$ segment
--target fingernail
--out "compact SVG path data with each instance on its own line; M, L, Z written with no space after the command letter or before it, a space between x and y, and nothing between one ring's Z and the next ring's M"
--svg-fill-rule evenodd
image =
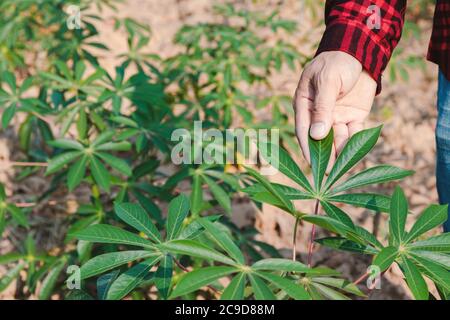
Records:
M322 122L319 122L312 124L310 133L312 137L321 137L325 135L325 124Z

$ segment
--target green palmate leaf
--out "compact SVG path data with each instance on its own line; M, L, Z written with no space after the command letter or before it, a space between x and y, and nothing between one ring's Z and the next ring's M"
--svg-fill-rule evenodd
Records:
M428 260L439 265L447 270L450 269L450 255L445 253L435 252L416 250L412 251L407 252L414 256L418 256L418 257L423 259L424 260Z
M100 300L106 300L107 296L107 294L112 284L117 278L120 272L119 270L115 270L112 272L108 273L101 276L97 279L97 295Z
M12 268L8 270L6 274L2 275L0 279L0 292L4 291L10 284L13 280L17 278L22 269L24 269L25 265L25 263L19 263Z
M327 247L332 248L338 250L353 252L364 254L377 254L378 250L369 245L363 245L345 238L339 237L326 237L328 238L317 239L316 242Z
M225 210L227 213L231 213L231 201L229 195L215 182L211 179L204 175L202 177L210 189L210 190L214 197L218 202Z
M42 284L38 296L39 300L46 300L50 298L54 288L55 287L59 277L64 268L66 262L62 261L56 264L49 272L42 282Z
M445 290L444 288L438 285L436 285L437 290L439 295L441 298L441 299L445 301L450 300L450 291Z
M369 244L375 247L382 247L382 245L377 241L375 237L366 230L358 226L352 228L344 224L340 221L326 216L313 216L311 215L306 217L302 217L302 219L305 218L304 220L317 225L328 230L338 234L347 239L357 243L365 246Z
M2 114L2 120L1 120L3 129L4 128L7 128L9 124L13 118L16 113L17 109L17 105L14 103L5 109L4 110Z
M171 285L173 270L173 259L170 255L165 255L162 259L155 275L155 284L160 294L163 299L167 299L168 298Z
M197 174L192 177L193 181L192 190L190 198L191 206L192 210L191 210L193 215L198 215L201 211L203 204L203 198L202 183L201 176Z
M79 135L79 139L81 140L85 139L87 130L87 121L86 112L84 108L81 108L79 114L76 126L77 126L77 130Z
M429 293L428 292L428 288L426 283L420 272L416 266L407 258L404 255L402 258L402 262L401 266L406 279L406 281L415 299L420 300L428 300Z
M123 221L137 230L147 235L151 240L156 242L160 242L161 236L158 230L151 220L148 214L139 204L125 203L119 203L114 206L116 214Z
M141 192L136 189L132 189L132 193L136 198L139 203L146 211L150 216L160 224L162 224L161 210L157 207L153 200L149 199L145 194ZM122 190L125 191L127 190Z
M223 172L212 170L205 170L204 173L205 174L212 177L217 178L215 179L223 181L227 184L230 185L233 189L237 191L241 189L241 187L239 182L239 178L233 175Z
M16 82L16 78L14 74L8 71L4 71L1 75L1 81L7 83L11 90L14 92L17 90Z
M99 145L103 144L107 142L110 142L114 135L115 134L114 131L110 130L108 130L101 133L100 133L92 143L92 146L95 147Z
M345 225L350 229L355 229L355 226L350 217L343 211L339 208L330 203L321 200L321 204L328 216L340 222Z
M313 174L316 192L319 192L321 190L323 178L328 165L329 160L331 153L333 141L333 130L330 131L327 137L321 140L314 140L309 135L309 146L311 161L312 172Z
M4 230L6 226L6 218L5 211L0 209L0 236L2 235Z
M379 249L383 248L383 246L377 238L371 233L367 230L359 226L355 226L355 232L358 238L363 240L365 241L362 241L363 244L367 243L371 245L375 248Z
M265 272L257 272L257 275L263 278L271 283L283 291L291 297L297 300L310 300L310 297L306 290L301 286L294 282L294 280L290 280L277 275Z
M291 187L275 183L272 183L273 188L274 188L280 193L284 194L288 199L293 200L301 200L314 199L314 196L310 194L304 192ZM257 183L245 188L243 191L252 195L257 194L264 193L268 193L268 192L264 186Z
M390 209L390 198L386 196L377 194L373 194L367 193L368 194L360 193L354 194L347 194L331 196L326 198L326 201L343 203L365 208L375 211L388 213Z
M322 292L315 287L314 283L311 284L305 287L313 300L321 301L326 299L333 300L333 298L332 297L328 297L323 294L322 293Z
M243 254L238 247L237 247L228 234L215 225L218 223L213 223L205 219L199 219L198 221L208 233L208 234L214 241L218 245L226 252L227 252L229 256L238 262L244 265L245 261Z
M244 273L240 273L234 277L228 285L223 292L221 296L221 300L240 300L244 299L244 288L245 290L246 277Z
M278 148L278 158L276 162L278 170L291 179L310 193L314 191L313 190L308 180L296 163L290 156L288 152L282 148L274 145L270 145L270 149L267 153L261 152L262 156L268 161L273 161L272 156L274 148Z
M92 247L93 247L93 243L81 240L77 242L77 251L80 261L86 261L91 253Z
M120 141L122 142L109 142L99 145L96 147L96 151L128 151L131 149L131 145L129 142L125 141Z
M113 269L124 264L135 261L135 260L142 259L154 256L160 256L157 253L149 251L139 250L134 251L125 251L108 253L96 256L88 261L81 267L80 271L81 279L85 279L105 272Z
M233 260L215 250L208 247L196 241L190 240L172 240L172 241L164 243L159 246L161 249L174 254L178 254L187 255L204 259L216 261L231 265L237 264Z
M85 176L88 158L87 156L82 156L79 160L72 165L68 172L67 180L69 191L73 191L80 183Z
M392 247L393 246L390 246L383 248L375 257L372 263L372 265L378 266L380 268L380 272L382 272L386 270L390 267L397 257L398 253L398 248Z
M276 190L268 180L256 171L250 168L246 167L248 173L266 188L267 191L272 195L286 208L287 208L290 213L295 215L296 213L295 209L291 201L283 194Z
M308 276L340 276L340 273L337 271L330 268L324 267L317 267L309 270L307 273Z
M170 297L171 298L182 296L206 286L219 279L237 271L238 270L232 267L220 266L215 266L213 267L208 267L195 270L188 273L182 276L172 293Z
M121 116L113 116L115 117L111 117L111 120L115 122L123 125L128 126L135 128L137 128L139 127L138 123L137 123L133 120L127 117Z
M91 157L90 162L90 166L91 172L97 184L103 189L109 192L110 186L110 175L108 171L104 165L95 157Z
M260 260L252 265L252 270L270 270L274 271L293 272L307 273L312 270L305 265L299 262L285 259L277 258L271 258L267 259Z
M0 201L2 201L6 200L6 194L4 185L0 184Z
M179 235L184 220L187 216L189 212L190 206L189 200L187 196L183 194L181 194L172 200L169 205L167 223L166 221L167 237L166 235L167 240L171 240L175 238Z
M397 186L392 196L391 201L390 209L389 228L390 236L389 241L391 245L398 246L402 241L404 237L404 232L406 220L408 213L408 205L407 200L401 188Z
M151 268L158 262L161 257L157 256L158 257L153 257L137 264L120 275L111 285L108 291L106 299L109 300L118 300L123 298L135 288L148 274Z
M258 300L275 300L276 298L275 296L270 289L264 282L261 278L255 275L251 274L248 275L251 284L255 299Z
M11 252L13 253L9 253L0 255L0 264L6 264L17 261L26 257L26 255L21 253L15 252Z
M314 285L314 283L311 283L311 284L304 286L310 295L313 301L314 300L318 300L316 301L325 300L326 298ZM332 298L328 298L331 299L332 301Z
M320 283L312 283L312 285L311 286L315 288L318 292L326 298L332 300L350 300L350 298L349 298L343 294L327 286L323 285Z
M332 189L331 191L333 194L352 189L368 185L375 184L401 179L414 173L414 171L406 170L392 166L388 165L382 165L369 168L351 177L347 180Z
M24 227L28 227L29 225L27 219L27 218L22 210L15 205L13 204L7 204L7 206L6 208L9 212L10 213L12 218L20 225Z
M405 242L408 242L416 238L430 230L442 224L447 220L448 212L448 205L431 205L424 210L424 211L419 217L415 223L406 237Z
M450 272L438 264L422 258L416 255L410 255L409 257L419 268L428 277L434 282L446 290L450 292Z
M328 277L318 277L313 279L314 283L319 283L336 288L340 289L341 290L361 297L365 297L365 295L356 285L349 281L344 279Z
M407 248L415 251L416 250L425 250L429 251L438 252L450 253L450 233L446 233L432 237L429 238L425 240L415 242L407 245Z
M50 160L46 171L46 175L48 175L56 172L61 169L67 164L73 161L77 158L82 155L82 152L78 151L69 151L56 156Z
M131 176L132 174L132 170L131 168L126 161L103 152L99 152L95 154L99 157L109 165L113 168L127 176Z
M154 249L155 247L151 242L132 233L121 229L117 227L103 224L98 224L87 227L86 229L76 232L75 235L79 240L83 240L91 242L104 243L110 243L131 245L136 246Z
M57 140L50 141L49 144L54 147L65 149L73 149L81 151L84 149L84 146L80 143L74 140L64 139L55 139Z
M312 215L308 215L301 218L305 221L312 223L332 232L339 234L345 237L349 235L353 230L349 228L349 227L338 220L336 220L327 216Z
M381 131L381 126L375 128L364 130L357 133L351 137L337 158L325 184L324 189L327 190L343 175L347 172L357 163L373 148L377 141Z
M198 221L200 219L206 219L211 221L215 221L220 217L218 216L206 216L208 217L197 218L189 223L182 231L177 238L178 239L193 239L203 233L204 229L203 228Z
M290 212L290 210L286 207L284 205L280 200L270 193L268 192L260 192L262 193L251 194L250 197L253 200L257 202L264 203L277 207L283 210L283 211Z

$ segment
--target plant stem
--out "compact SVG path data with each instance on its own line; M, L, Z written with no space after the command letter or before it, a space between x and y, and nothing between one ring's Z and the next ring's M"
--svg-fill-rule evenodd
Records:
M297 249L296 244L297 246L297 238L296 240L298 226L299 222L299 218L296 218L296 220L293 232L293 243L292 256L292 260L295 261L296 261L296 257Z
M367 272L365 273L352 283L355 285L357 285L366 279L369 275L369 273Z
M31 207L36 206L36 203L34 202L30 203L22 202L18 202L20 203L15 203L15 206L19 208L27 208Z
M185 272L189 272L189 270L179 262L176 258L172 256L173 259L175 263L179 268Z
M312 255L314 243L314 240L316 231L316 227L317 226L313 225L311 230L309 243L308 248L308 267L311 267L312 259ZM316 200L314 215L316 215L318 214L319 204L319 200Z
M381 217L380 212L376 212L375 215L373 222L373 234L376 238L377 237L379 229L380 219Z
M13 204L16 206L22 208L26 208L33 207L39 204L36 202L18 202ZM53 206L58 204L58 202L59 201L54 200L50 200L45 204L48 205ZM62 201L59 203L63 203Z
M48 163L44 162L9 162L7 163L11 166L39 166L44 167L48 166Z

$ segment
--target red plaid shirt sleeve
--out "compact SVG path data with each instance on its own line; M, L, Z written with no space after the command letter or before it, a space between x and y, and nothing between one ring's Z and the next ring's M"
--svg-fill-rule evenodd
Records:
M353 56L360 61L363 67L378 83L377 93L381 92L381 75L387 64L401 36L406 6L406 0L326 0L325 17L326 29L316 54L326 51L343 51Z
M442 72L445 74L446 78L450 80L450 0L437 0L434 18L434 25L427 58L433 62L439 65Z

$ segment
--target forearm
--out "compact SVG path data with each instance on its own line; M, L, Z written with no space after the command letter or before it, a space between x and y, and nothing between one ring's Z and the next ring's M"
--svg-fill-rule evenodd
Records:
M378 84L377 92L381 91L381 75L386 67L394 49L400 39L404 20L404 15L406 7L406 0L351 0L345 1L331 0L327 0L326 5L325 14L326 30L320 43L317 54L326 51L343 51L353 56L360 61L363 67Z

